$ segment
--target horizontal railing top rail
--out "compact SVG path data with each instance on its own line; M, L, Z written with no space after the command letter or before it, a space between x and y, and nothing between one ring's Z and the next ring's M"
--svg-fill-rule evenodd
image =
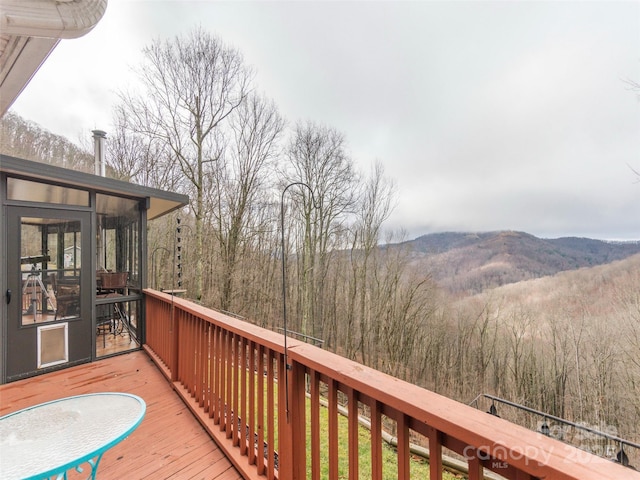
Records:
M410 479L410 442L424 441L430 454L430 479L442 479L444 448L452 451L469 465L469 480L482 479L484 469L492 470L507 479L640 479L639 473L561 442L301 341L289 338L285 355L283 335L228 316L186 300L151 290L144 290L147 297L147 326L149 350L167 367L180 370L180 374L170 373L178 392L184 391L184 398L197 416L247 478L322 478L320 457L326 459L329 480L339 478L338 457L345 456L339 446L338 403L348 405L347 472L339 473L349 478L359 478L363 469L358 458L358 414L365 410L371 419L371 478L383 478L381 434L385 422L391 423L397 438L397 478ZM320 446L320 424L326 421L328 425L328 446ZM327 405L328 420L319 420L320 396ZM287 372L287 392L278 382ZM326 457L321 457L321 448L327 448Z
M145 289L144 292L147 296L159 299L169 306L173 306L185 312L200 318L216 323L232 333L262 344L266 347L280 353L284 353L283 335L260 327L234 317L234 316L209 308L186 299L150 289Z

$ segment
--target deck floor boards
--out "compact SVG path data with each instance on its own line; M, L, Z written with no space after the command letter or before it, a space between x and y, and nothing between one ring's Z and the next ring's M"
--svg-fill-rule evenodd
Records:
M138 395L144 399L147 405L146 415L139 427L126 439L105 453L98 469L98 477L106 479L134 478L139 479L177 479L238 480L242 477L191 413L144 351L138 351L0 386L0 416L33 405L69 396L107 391L119 391Z

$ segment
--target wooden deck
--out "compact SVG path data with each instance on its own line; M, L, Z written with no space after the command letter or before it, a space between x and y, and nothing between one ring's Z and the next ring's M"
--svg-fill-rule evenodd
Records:
M242 479L240 475L174 391L144 351L136 351L131 353L0 386L0 416L36 404L68 396L105 391L117 391L135 394L143 398L147 405L146 415L140 426L126 439L105 453L98 470L98 478L131 478L142 479L151 478L208 479L229 480Z

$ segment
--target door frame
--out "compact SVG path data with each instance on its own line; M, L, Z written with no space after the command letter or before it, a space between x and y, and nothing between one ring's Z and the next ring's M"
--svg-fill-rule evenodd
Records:
M6 295L6 319L4 323L3 348L5 381L9 382L92 361L95 355L95 328L93 318L93 304L95 286L93 249L95 241L92 236L94 219L90 208L61 208L42 205L30 206L6 205L4 224L6 231L16 233L6 237L6 289L12 291L11 302ZM24 272L21 268L21 221L23 217L67 220L80 222L80 284L79 317L71 319L60 319L39 324L23 325L21 297L23 276ZM42 331L59 324L65 332L68 351L67 361L38 368L38 348L39 336Z

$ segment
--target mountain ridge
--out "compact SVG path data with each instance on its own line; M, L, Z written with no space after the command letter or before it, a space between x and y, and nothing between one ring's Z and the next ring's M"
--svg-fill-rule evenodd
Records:
M625 242L600 240L582 237L564 237L553 239L540 238L525 232L509 230L487 232L447 232L428 234L400 244L411 249L410 257L413 267L431 275L438 285L452 292L478 293L486 289L517 282L553 275L559 272L606 264L623 259L640 252L640 241Z

